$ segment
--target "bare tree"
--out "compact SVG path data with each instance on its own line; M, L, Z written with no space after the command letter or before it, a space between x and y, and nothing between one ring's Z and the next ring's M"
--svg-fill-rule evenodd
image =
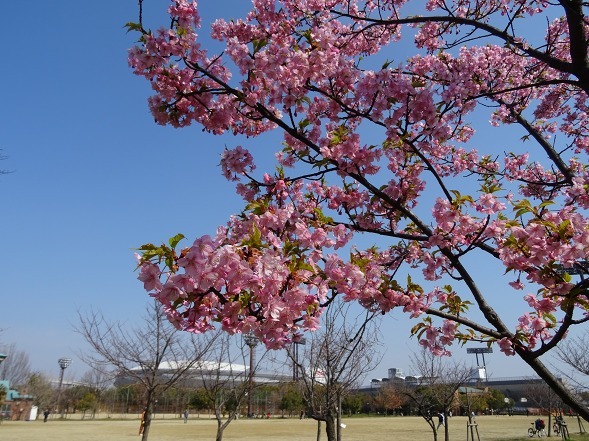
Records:
M113 374L112 372L105 372L104 370L91 367L91 369L87 371L81 376L80 381L82 383L89 388L99 393L100 393L108 389L112 382Z
M155 302L147 306L141 325L131 329L119 322L108 322L101 313L94 312L84 315L79 312L79 324L76 329L84 338L91 347L91 354L80 354L80 358L96 370L103 373L116 372L118 378L130 383L140 383L144 390L144 409L141 430L143 441L148 439L154 404L158 394L163 392L173 385L190 369L194 366L209 349L217 336L212 333L202 336L177 331L165 317L161 306Z
M248 394L252 394L252 385L251 381L258 367L264 356L258 358L256 363L250 371L246 366L247 350L245 343L236 348L233 336L226 334L219 337L213 351L210 360L199 362L196 367L199 372L205 399L214 412L217 423L216 441L222 441L224 431L232 421L236 419L240 413L241 407Z
M26 392L33 397L33 404L39 407L39 409L45 410L49 410L51 406L55 401L55 391L51 385L51 382L42 373L34 372L29 377L26 384Z
M527 389L526 394L527 400L537 407L547 411L548 415L548 436L551 436L553 418L553 412L558 416L563 406L563 402L557 394L545 383L531 384Z
M318 422L318 435L319 439L321 422L325 422L325 429L328 441L341 441L341 401L366 374L374 369L380 360L380 354L376 349L379 343L375 314L365 311L354 313L354 306L335 299L327 308L322 317L324 321L323 328L310 336L310 340L305 347L303 360L299 362L294 345L289 352L290 358L297 366L309 415Z
M0 379L8 380L11 386L17 388L26 385L28 379L31 374L31 371L29 357L27 353L18 349L16 344L13 343L7 346L0 346L0 352L4 353L7 357L0 365Z
M65 400L66 411L69 411L69 407L72 406L77 410L83 410L85 415L88 410L92 410L91 418L95 417L98 402L103 401L103 395L112 384L113 374L110 372L104 372L103 370L91 368L83 374L78 385L71 387L64 391L63 396Z
M444 440L449 441L449 431L448 416L451 409L459 403L458 396L459 388L469 381L472 371L460 362L445 363L445 359L436 356L424 349L418 354L414 354L412 358L412 367L418 373L415 383L405 385L404 392L419 415L423 417L432 430L434 441L438 440L438 432L437 415L442 414L444 423Z
M0 149L0 161L7 160L8 158L8 156L7 156L2 153L2 149ZM3 174L7 174L12 172L7 170L1 169L0 170L0 175Z
M572 369L574 373L581 374L581 379L576 375L566 372L562 369L559 369L560 372L577 391L578 394L581 398L583 395L587 396L587 380L589 376L589 354L587 350L589 343L589 331L575 337L570 337L563 341L556 348L556 355L559 360ZM579 432L584 432L582 424L581 416L577 413L577 421L579 425ZM551 427L549 422L549 428Z
M587 377L589 377L589 353L587 350L589 343L589 331L582 334L575 337L570 337L562 341L559 346L556 347L556 355L558 359L566 365L573 369L573 371L582 375L585 381L580 381L572 376L562 371L560 372L573 382L585 388Z

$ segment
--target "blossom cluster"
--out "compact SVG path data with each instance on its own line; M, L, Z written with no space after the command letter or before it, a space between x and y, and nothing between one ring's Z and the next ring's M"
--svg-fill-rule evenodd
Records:
M402 16L407 1L313 0L254 0L251 12L244 19L216 20L210 35L227 46L222 54L209 55L200 45L198 7L195 1L175 0L170 7L173 27L143 34L141 44L129 52L129 64L151 83L154 93L149 102L157 123L179 127L196 123L211 132L255 136L276 128L284 133L283 147L275 154L280 167L257 176L253 155L242 146L226 149L221 158L222 172L246 202L246 208L211 238L204 235L177 256L169 250L142 255L140 278L149 292L165 305L170 320L182 329L203 333L218 323L229 332L253 332L270 347L279 347L318 326L322 308L335 294L383 314L398 308L413 317L428 317L419 328L420 344L438 354L445 354L456 339L474 338L496 343L509 356L524 346L529 351L550 343L559 326L558 313L571 307L586 315L587 298L566 273L589 255L588 209L589 205L587 86L577 72L573 30L565 14L547 24L545 40L537 47L512 31L533 14L555 15L556 6L539 0L428 1L424 13ZM493 299L476 281L463 258L475 253L501 263L507 282L526 310L510 329L493 312ZM521 141L476 139L476 125L488 107L489 129L519 134ZM350 247L353 236L370 233L381 246L360 250ZM415 54L406 60L389 60L400 41L406 44L412 38ZM432 290L399 275L419 272L426 283L441 283ZM470 320L467 309L473 304L483 313L483 325ZM446 280L464 281L464 285L441 289ZM522 299L519 289L537 290ZM512 19L510 31L500 24ZM171 253L173 264L161 256Z

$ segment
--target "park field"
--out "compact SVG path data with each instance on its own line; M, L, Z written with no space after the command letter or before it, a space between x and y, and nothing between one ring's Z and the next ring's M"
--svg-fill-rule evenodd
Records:
M138 438L139 419L122 420L112 419L78 420L67 420L51 419L46 423L39 421L20 422L4 421L0 426L0 441L127 441ZM402 441L432 441L432 433L425 421L418 417L358 417L360 418L344 418L343 441L379 441L383 440ZM268 420L249 420L243 419L232 422L226 430L223 439L227 441L237 440L248 441L257 441L261 439L275 441L316 441L317 422L310 420L272 418ZM169 416L164 419L156 419L152 424L149 439L153 441L215 441L216 421L205 418L192 417L186 424L179 418ZM480 416L476 419L479 438L474 432L474 441L485 441L508 440L526 437L526 432L534 418L522 416ZM448 420L451 441L467 441L467 417L453 417ZM576 419L566 417L571 434L579 433L579 426ZM326 440L323 432L322 439Z

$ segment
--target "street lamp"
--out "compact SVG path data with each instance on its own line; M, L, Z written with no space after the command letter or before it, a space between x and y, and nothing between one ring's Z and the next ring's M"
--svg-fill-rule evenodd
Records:
M62 409L61 408L61 401L60 403L61 398L62 388L64 373L65 369L71 364L72 360L69 358L60 358L58 361L61 370L60 377L57 402L58 410L62 410L62 416L63 416L63 409Z
M244 340L250 351L248 387L247 415L248 418L252 417L252 401L253 379L254 353L259 340L251 331L244 335Z

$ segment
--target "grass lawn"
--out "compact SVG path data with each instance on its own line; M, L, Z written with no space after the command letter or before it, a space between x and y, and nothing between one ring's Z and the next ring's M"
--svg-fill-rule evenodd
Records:
M119 420L98 419L92 420L68 420L50 419L46 424L42 420L26 422L14 422L4 421L0 426L0 441L127 441L138 438L139 419ZM343 431L343 441L373 441L389 440L396 441L427 441L433 439L431 431L423 419L416 417L369 417L365 418L344 418L343 423L347 426ZM315 441L317 424L314 420L285 419L274 418L267 420L239 420L232 422L225 432L224 441L240 440L247 441L267 440L278 441ZM216 421L207 419L191 417L186 425L182 420L167 415L165 419L156 419L152 424L149 439L155 441L215 441ZM515 416L477 416L478 438L475 431L474 441L511 441L528 439L526 431L535 417ZM450 441L467 441L467 417L451 417L449 421ZM589 441L589 435L579 436L579 428L576 418L567 418L569 430L575 441ZM552 436L553 441L560 440L560 437ZM327 439L322 431L322 440Z

